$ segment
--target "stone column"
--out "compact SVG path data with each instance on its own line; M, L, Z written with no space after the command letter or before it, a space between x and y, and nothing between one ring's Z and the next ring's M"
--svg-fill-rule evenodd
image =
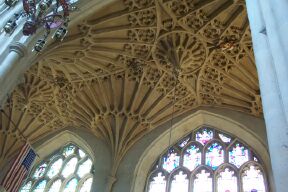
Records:
M264 18L260 3L262 0L246 0L246 2L252 35L253 45L259 81L266 126L269 149L270 154L275 186L277 192L282 192L287 191L288 187L287 176L288 178L288 123L285 114L285 110L280 89L281 84L279 82L275 62L269 40L266 34L266 27ZM272 190L275 191L275 190L272 186ZM287 80L286 85L287 87Z
M9 48L10 49L8 54L1 64L0 65L0 91L1 89L0 96L0 102L1 106L5 101L7 97L5 94L9 93L13 89L16 84L18 79L14 77L20 77L22 71L19 69L23 68L15 66L20 64L19 61L26 53L26 47L22 44L18 42L17 42L10 45Z
M259 3L261 7L266 27L266 32L270 48L274 62L279 88L283 103L286 119L288 122L288 84L287 86L288 78L288 20L288 0L260 0Z

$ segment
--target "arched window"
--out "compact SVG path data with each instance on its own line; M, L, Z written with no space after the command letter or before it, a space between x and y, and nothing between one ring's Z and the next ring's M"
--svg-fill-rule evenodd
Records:
M268 192L265 177L264 170L260 159L251 148L237 138L226 133L221 132L215 129L205 127L194 131L180 140L161 155L151 170L147 180L146 192L241 192Z
M20 192L84 192L90 192L92 184L93 177L92 173L92 162L88 154L74 144L68 144L63 147L52 154L33 168L27 180L20 190Z

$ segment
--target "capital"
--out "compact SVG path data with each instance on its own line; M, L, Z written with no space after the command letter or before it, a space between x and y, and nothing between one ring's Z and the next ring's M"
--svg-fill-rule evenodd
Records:
M17 53L21 56L19 57L24 57L27 53L27 47L21 43L19 42L13 42L15 43L11 43L9 46L9 52L13 52L12 51Z

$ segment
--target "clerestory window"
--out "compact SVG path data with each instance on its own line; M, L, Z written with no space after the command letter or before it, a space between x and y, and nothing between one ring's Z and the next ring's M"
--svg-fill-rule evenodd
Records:
M268 192L264 171L261 160L250 147L233 136L211 128L204 127L197 130L188 135L172 146L162 154L152 168L147 180L146 192Z
M69 144L59 149L37 165L32 169L27 180L25 182L19 192L90 192L92 184L93 178L92 171L93 165L92 161L86 152L77 146L73 144Z

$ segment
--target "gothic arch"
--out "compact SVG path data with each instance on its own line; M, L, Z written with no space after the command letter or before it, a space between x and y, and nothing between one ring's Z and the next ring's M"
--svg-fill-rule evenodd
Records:
M248 128L241 124L231 119L221 115L209 112L202 110L200 110L185 118L174 125L172 130L172 134L171 143L174 143L192 131L202 126L206 126L213 127L217 129L228 133L233 135L237 137L245 142L254 149L256 153L260 155L266 170L271 170L269 156L266 146L265 142ZM153 164L158 158L161 153L168 147L169 131L168 129L159 136L150 145L144 152L140 158L134 172L134 176L130 192L141 192L145 189L146 181L150 169ZM269 179L271 182L271 176L269 175Z

